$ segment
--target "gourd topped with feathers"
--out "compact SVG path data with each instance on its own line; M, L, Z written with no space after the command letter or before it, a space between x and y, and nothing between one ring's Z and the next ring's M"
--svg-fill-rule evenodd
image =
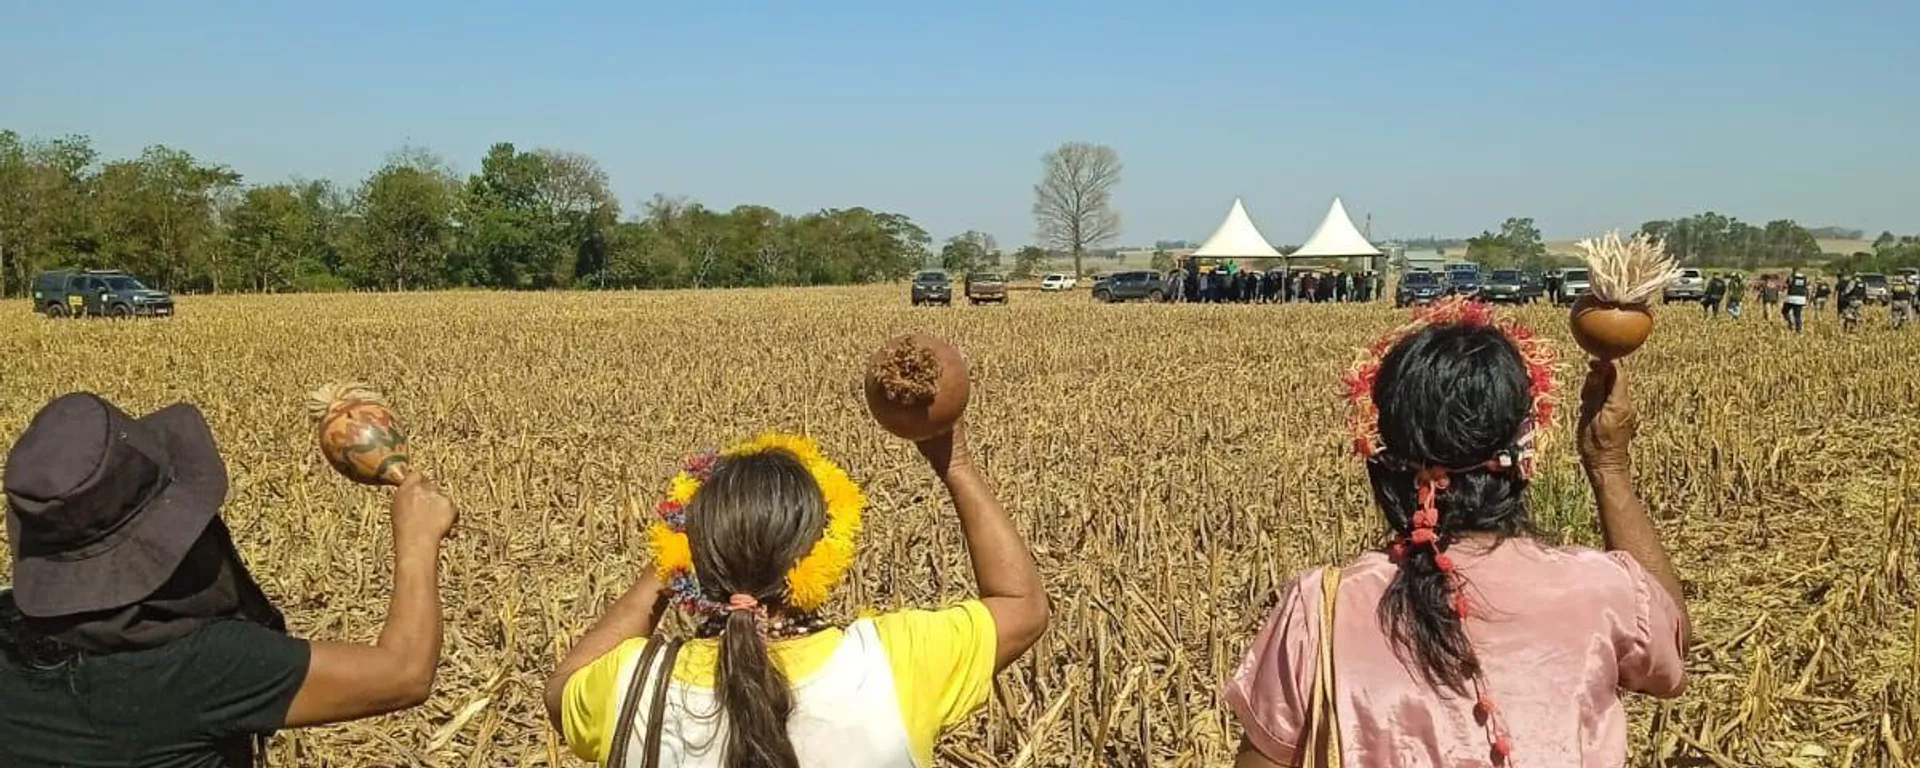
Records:
M1651 334L1653 321L1648 303L1682 274L1661 242L1641 233L1624 240L1617 231L1611 231L1598 240L1583 240L1578 245L1589 268L1591 290L1573 305L1570 322L1574 339L1589 354L1604 361L1626 356L1639 348Z

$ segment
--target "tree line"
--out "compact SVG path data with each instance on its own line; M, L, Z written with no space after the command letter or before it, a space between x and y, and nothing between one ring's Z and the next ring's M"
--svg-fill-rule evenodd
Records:
M37 140L0 130L0 295L22 295L37 272L54 267L123 269L167 290L204 292L245 291L407 290L458 287L510 289L583 288L670 288L842 284L903 278L932 256L929 234L905 215L856 207L790 215L752 204L719 211L685 199L656 195L631 216L623 216L603 169L588 155L544 149L522 150L507 142L491 146L478 172L461 179L439 157L417 148L395 152L380 168L351 188L311 179L250 186L232 169L165 146L149 147L136 158L104 160L86 136Z
M1831 269L1860 264L1853 271L1885 271L1908 266L1920 266L1920 238L1883 233L1874 243L1874 251L1851 254L1824 254L1817 239L1834 235L1852 235L1846 239L1859 239L1861 231L1836 227L1806 228L1791 220L1773 220L1760 227L1710 211L1688 217L1644 222L1638 231L1662 241L1667 252L1683 266L1753 270L1769 267L1798 267L1825 260ZM1515 267L1539 269L1576 263L1577 259L1549 254L1532 218L1516 217L1505 219L1498 232L1486 231L1464 241L1466 259L1488 267Z

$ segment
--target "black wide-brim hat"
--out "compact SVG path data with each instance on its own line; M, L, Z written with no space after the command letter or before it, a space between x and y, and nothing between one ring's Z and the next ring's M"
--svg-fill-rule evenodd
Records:
M4 478L7 532L13 560L13 595L20 612L33 617L53 617L119 608L147 598L172 575L223 504L228 488L227 472L205 417L191 404L175 404L136 420L96 394L78 393L57 398L38 413L8 454Z

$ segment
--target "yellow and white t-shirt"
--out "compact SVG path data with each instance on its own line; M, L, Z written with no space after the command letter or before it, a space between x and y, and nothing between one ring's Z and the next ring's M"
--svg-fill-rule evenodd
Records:
M969 601L947 609L902 611L770 645L770 655L792 684L795 706L787 728L801 765L858 768L924 768L931 765L936 737L982 706L991 690L996 650L995 626L983 603ZM719 646L712 639L688 641L676 659L662 726L661 768L718 768L724 748L726 724L712 693ZM601 765L608 758L625 696L648 640L636 637L575 673L565 685L562 725L574 754ZM631 765L640 765L653 693L650 685L641 691L627 757Z

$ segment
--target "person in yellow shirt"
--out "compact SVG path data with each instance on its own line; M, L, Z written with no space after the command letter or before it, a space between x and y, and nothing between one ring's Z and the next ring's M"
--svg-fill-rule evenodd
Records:
M936 738L984 705L995 673L1026 653L1048 626L1048 603L1031 553L970 456L962 428L917 445L954 502L981 596L941 610L906 610L830 627L815 612L850 566L864 498L854 484L806 438L775 435L688 464L659 510L662 520L649 531L658 562L575 644L547 683L545 701L550 720L577 756L601 765L670 768L795 768L820 766L924 768L931 765ZM683 645L654 634L668 605L686 608L701 625L696 637Z

